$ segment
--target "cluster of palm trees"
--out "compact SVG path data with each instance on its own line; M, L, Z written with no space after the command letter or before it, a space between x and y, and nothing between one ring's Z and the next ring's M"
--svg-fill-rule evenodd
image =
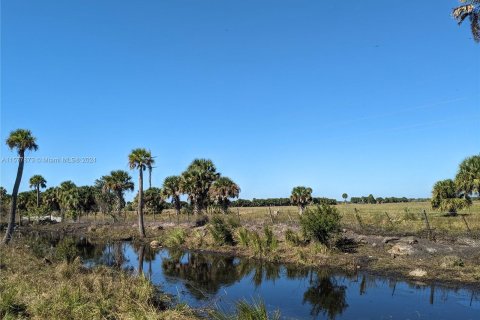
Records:
M7 243L12 239L17 209L21 211L33 207L33 201L38 211L46 212L60 211L63 220L66 214L76 219L81 211L87 211L98 210L109 214L116 220L125 207L125 192L134 190L134 183L129 173L123 170L115 170L96 180L94 186L84 186L78 187L71 181L62 182L59 187L50 187L41 194L41 189L47 188L47 181L42 175L35 175L30 178L30 187L35 191L36 201L32 198L33 192L18 192L23 173L25 151L37 151L38 145L30 130L18 129L10 133L6 142L10 149L17 151L19 161L17 174L12 194L9 198L5 189L1 188L2 205L8 197L10 208L10 212L7 229L3 242ZM143 237L145 236L144 217L145 203L151 212L160 212L166 199L170 198L175 211L179 215L181 208L181 196L186 194L192 206L194 214L200 214L207 205L213 204L218 205L226 214L231 198L239 197L240 187L228 177L222 177L211 160L205 159L195 159L181 175L167 177L161 189L152 187L151 177L155 162L150 150L142 148L133 149L128 158L128 163L131 170L138 170L138 193L136 197L139 233ZM145 192L143 186L143 173L148 170L148 179L149 187Z
M471 195L480 193L480 155L474 155L463 160L459 166L455 179L447 179L436 182L433 188L431 202L432 208L448 213L453 216L457 214L457 211L472 205Z

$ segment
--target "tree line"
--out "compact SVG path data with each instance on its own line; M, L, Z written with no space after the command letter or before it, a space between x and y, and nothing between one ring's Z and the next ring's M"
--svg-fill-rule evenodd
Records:
M284 206L288 206L292 205L292 198L273 198L259 199L253 198L252 200L240 199L232 201L232 207L268 207L273 206L271 207L278 206L276 207ZM312 197L312 204L324 204L333 205L337 204L337 200L321 197Z

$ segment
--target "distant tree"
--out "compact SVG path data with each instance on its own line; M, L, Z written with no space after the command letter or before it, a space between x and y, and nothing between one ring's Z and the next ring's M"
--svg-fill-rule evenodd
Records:
M228 207L230 204L230 198L238 198L241 190L239 186L228 177L221 177L212 183L209 192L210 198L217 204L221 207L224 214L228 213Z
M20 129L11 132L9 136L6 141L7 146L12 150L15 149L17 150L18 158L18 166L16 178L13 189L11 202L10 213L6 234L5 235L3 241L4 244L8 244L12 238L14 230L15 220L15 216L17 205L17 200L18 192L22 177L24 165L24 161L25 151L29 151L31 150L35 151L38 149L38 145L36 143L36 138L32 134L30 130Z
M381 197L377 197L375 200L377 204L381 204L384 203L384 199Z
M305 208L312 200L312 188L301 186L293 187L290 198L292 203L296 205L299 209L299 213L300 215L304 213Z
M457 188L457 191L463 194L470 195L474 193L480 193L480 155L477 155L466 158L460 165L457 174L455 178L455 184Z
M165 205L164 199L162 195L162 190L158 188L150 188L145 191L144 197L145 205L145 206L147 210L155 216L155 214L160 213L161 213L164 208L164 203Z
M344 203L346 203L348 196L348 194L347 193L343 193L342 196L343 200L344 198Z
M148 171L149 177L149 189L152 188L152 179L151 181L152 175L152 171L154 167L153 166L155 163L154 157L152 157L151 152L149 149L150 156L151 157L147 158L146 163Z
M116 197L116 205L117 215L120 215L122 210L125 206L124 195L125 191L134 191L134 184L132 181L132 177L126 171L120 170L114 170L116 171L111 171L110 175L105 176L100 179L104 181L103 186L104 191L110 191L114 193Z
M7 191L4 187L0 187L0 215L4 216L5 215L8 213L8 208L10 201L10 195L8 195Z
M40 175L35 175L30 178L30 188L34 188L36 191L36 200L37 208L40 207L40 188L46 188L46 185L47 181Z
M80 195L78 191L77 186L71 181L65 181L60 184L59 188L57 188L57 197L59 201L62 218L62 222L65 218L65 216L69 216L75 220L76 220L78 216L78 212L80 204Z
M138 148L131 151L129 155L129 163L130 169L138 169L139 173L138 196L138 223L139 231L141 238L146 236L145 232L143 210L144 203L143 192L143 171L145 171L152 162L152 156L150 152L143 148Z
M369 204L375 204L376 202L376 201L375 197L371 194L367 197L366 202Z
M58 197L59 193L59 192L56 187L50 187L43 192L42 201L47 211L49 211L51 216L52 211L60 211L60 201Z
M470 23L471 31L474 41L480 42L480 0L460 0L460 2L464 4L453 9L452 14L454 18L460 26L465 19L469 18Z
M170 198L177 215L180 214L181 206L180 196L183 194L182 187L182 178L179 176L170 176L165 178L162 188L162 194L165 199Z
M432 192L431 204L433 209L439 210L448 212L451 216L455 216L458 210L462 209L471 205L471 199L465 194L463 198L459 197L454 181L450 179L439 181L434 185Z
M216 172L216 168L212 161L208 159L195 159L189 166L186 171L182 173L182 190L187 194L190 201L193 206L193 214L200 214L208 201L208 193L213 182L219 178L220 174Z

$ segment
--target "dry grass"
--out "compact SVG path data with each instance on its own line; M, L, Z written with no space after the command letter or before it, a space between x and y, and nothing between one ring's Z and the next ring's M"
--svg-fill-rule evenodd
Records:
M122 271L101 267L90 270L82 267L78 259L71 264L51 262L38 258L24 245L17 242L14 246L1 247L0 298L0 316L4 319L30 318L37 319L195 319L192 311L186 308L170 309L165 309L162 300L165 299L150 282L142 276L135 277Z
M418 202L383 204L347 204L339 203L336 207L342 215L342 226L359 232L373 234L405 234L427 235L423 211L426 212L431 229L439 236L467 236L480 238L480 201L475 201L470 208L460 211L456 217L450 217L443 213L432 210L429 202ZM230 208L230 216L237 219L243 225L262 225L283 224L291 226L298 226L299 220L298 209L293 206L285 207L254 207ZM155 220L152 215L146 215L146 222L167 222L175 224L188 223L194 223L196 219L194 216L181 215L177 217L172 210L164 210L161 215L156 215ZM127 216L127 220L135 224L136 218L135 213L131 212Z

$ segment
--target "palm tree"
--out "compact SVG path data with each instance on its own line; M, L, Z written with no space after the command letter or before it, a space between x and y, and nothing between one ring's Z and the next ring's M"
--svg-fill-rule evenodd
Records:
M458 192L468 195L475 193L480 193L480 155L476 155L467 158L460 164L459 169L455 178L455 182Z
M150 154L150 158L147 159L147 165L149 176L149 189L152 188L151 177L152 176L153 164L155 164L155 162L154 157L151 156L151 152L150 150L148 151Z
M61 183L57 189L57 197L61 212L62 222L65 220L65 213L71 214L72 218L76 219L78 206L79 208L80 199L77 187L72 181L68 180Z
M188 197L193 206L193 210L194 214L200 214L208 199L208 192L213 182L219 178L220 174L216 172L216 168L212 161L207 159L195 159L189 166L186 171L182 173L182 188L187 195L188 193Z
M292 202L293 203L298 206L299 210L299 214L303 214L305 208L307 204L309 204L312 200L312 189L308 187L300 186L298 186L293 188L290 198Z
M125 171L121 170L111 171L110 176L104 176L100 179L104 182L102 186L104 191L110 191L114 193L117 199L117 214L120 215L121 211L125 206L124 193L126 191L134 191L134 183L131 181L132 177Z
M35 175L30 178L30 188L34 188L36 190L37 204L37 208L40 207L40 188L46 188L46 185L47 181L40 175Z
M435 209L448 212L451 216L455 216L458 210L462 209L471 205L471 200L467 194L464 194L463 197L460 197L456 189L454 181L450 179L439 181L434 185L432 192L431 204L433 209Z
M141 237L146 237L145 233L143 211L144 200L143 197L143 173L147 168L152 159L152 156L150 152L143 148L138 148L131 151L129 155L129 165L130 169L139 169L139 175L138 208L138 220L139 232Z
M468 17L470 21L471 30L474 41L480 42L480 0L459 0L464 4L460 6L453 9L452 14L454 18L458 23L460 25Z
M225 215L227 213L230 202L229 198L238 198L240 191L240 187L228 177L221 177L214 181L211 186L209 192L211 198L215 203L220 205Z
M155 221L155 214L157 213L161 213L161 212L164 208L164 199L162 194L162 190L158 188L150 188L145 191L144 196L144 204L148 211L150 211L153 215Z
M162 188L162 195L166 198L170 198L175 210L177 215L180 215L181 205L180 197L183 193L182 188L182 178L179 176L170 176L165 179Z
M347 193L343 193L342 196L343 200L344 198L344 202L345 204L348 197L348 194Z
M11 150L16 149L18 154L18 166L16 178L13 189L12 194L12 199L11 203L9 220L7 230L2 243L8 244L12 238L14 230L15 218L17 203L18 190L20 185L23 172L25 151L35 151L38 149L38 145L36 143L36 138L32 134L30 130L22 129L18 129L11 132L9 136L6 141L6 143Z

